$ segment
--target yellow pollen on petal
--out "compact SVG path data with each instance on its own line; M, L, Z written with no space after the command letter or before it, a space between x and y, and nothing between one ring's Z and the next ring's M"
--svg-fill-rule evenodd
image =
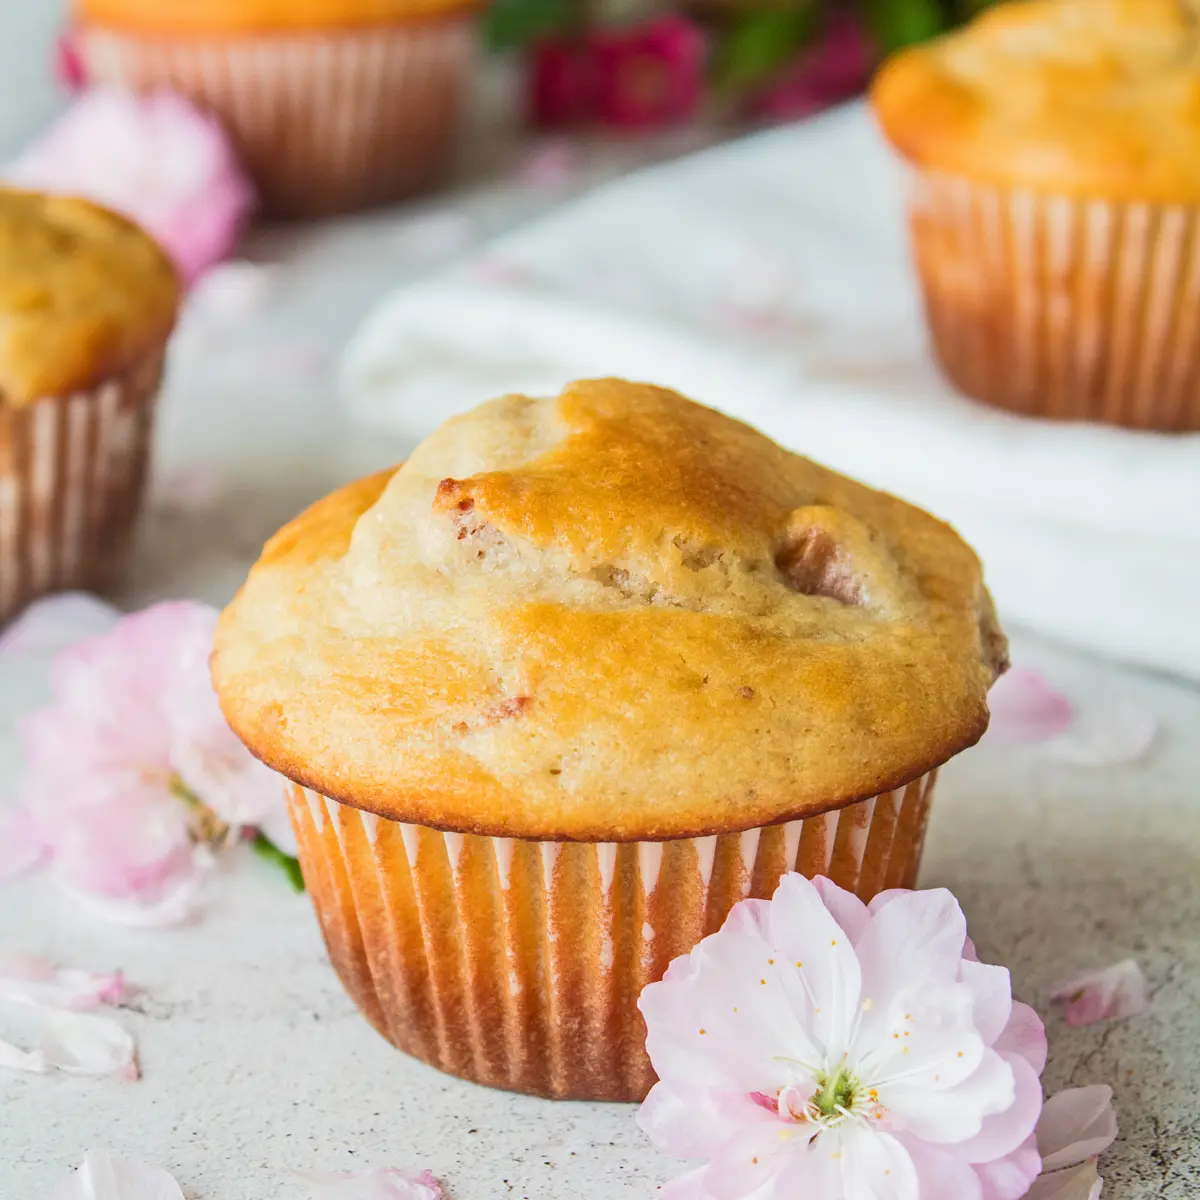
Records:
M905 1030L904 1034L905 1038L910 1036L910 1032Z
M898 1032L893 1034L894 1039L898 1039L900 1038L900 1034Z
M803 963L797 960L795 964L797 968L801 968L803 967Z
M841 1152L833 1152L830 1157L834 1160L839 1160L842 1156Z
M707 1031L703 1028L699 1028L699 1034L701 1035L705 1035Z
M903 1049L903 1054L908 1054L909 1052L910 1047L906 1046Z
M873 999L868 997L863 1001L862 1008L863 1012L868 1011L873 1007Z
M760 979L760 984L764 985L767 983L766 982L765 978L761 978L763 979Z
M752 1159L752 1164L757 1165L759 1161L758 1157L756 1156L755 1155Z
M738 1008L736 1006L733 1008L733 1012L736 1013L738 1012Z
M772 958L768 960L768 965L774 965L775 960Z
M831 942L831 946L837 947L835 946L838 944L836 939L832 939Z
M957 1053L957 1057L960 1058L964 1057L964 1052L960 1051L958 1052Z

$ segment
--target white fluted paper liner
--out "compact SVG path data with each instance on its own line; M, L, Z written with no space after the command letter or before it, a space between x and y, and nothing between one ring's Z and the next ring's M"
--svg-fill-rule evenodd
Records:
M146 475L154 404L163 368L160 351L124 375L107 380L95 388L62 397L46 397L25 405L0 406L0 620L6 620L38 596L67 589L95 590L108 582L129 548Z
M442 832L377 817L296 786L288 793L301 862L333 963L351 995L378 1030L398 1047L443 1070L489 1085L555 1097L634 1101L642 1099L654 1080L636 1000L644 985L661 977L671 960L721 925L733 904L748 896L768 897L786 871L825 875L867 899L885 888L914 885L936 772L895 791L811 818L739 833L662 842L607 843L539 842Z
M322 29L293 33L176 37L133 34L125 30L87 23L80 31L79 44L90 79L142 91L168 88L215 112L232 135L261 192L265 210L275 216L315 216L390 202L427 185L449 156L474 34L471 16L454 16L360 29Z
M1088 201L987 186L933 172L915 172L912 179L912 236L934 347L949 377L969 395L1018 413L1064 420L1088 420L1161 431L1200 430L1200 207Z

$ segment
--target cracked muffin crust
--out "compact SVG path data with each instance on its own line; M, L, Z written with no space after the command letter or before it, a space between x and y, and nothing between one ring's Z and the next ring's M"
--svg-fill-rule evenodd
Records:
M923 512L790 453L747 426L661 388L612 379L573 383L555 400L507 396L445 423L401 467L354 483L313 506L274 537L220 622L212 668L224 712L245 743L271 767L325 796L397 821L500 837L618 841L675 838L743 830L835 808L913 781L980 738L987 724L986 692L1005 664L1005 648L975 556L951 529Z

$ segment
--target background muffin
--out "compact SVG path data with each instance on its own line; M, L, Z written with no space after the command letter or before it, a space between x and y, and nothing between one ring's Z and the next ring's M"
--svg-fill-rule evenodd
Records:
M427 185L443 166L452 147L477 0L174 0L75 0L80 48L89 77L96 82L125 84L142 91L172 89L213 110L227 126L258 185L270 216L313 216L389 202Z
M333 960L350 991L379 1030L409 1053L484 1083L557 1096L636 1099L652 1082L636 995L748 895L769 895L785 870L824 873L864 896L915 880L936 767L983 734L986 691L1003 664L1004 648L973 552L936 519L787 452L750 428L662 389L615 381L575 383L554 401L509 396L445 424L402 466L334 493L277 534L219 625L213 675L227 718L253 752L289 778L301 859Z
M0 189L0 619L7 618L36 596L65 588L96 588L108 581L129 546L146 471L153 407L161 376L165 344L174 323L179 292L174 270L156 243L123 218L83 201Z
M961 32L900 54L885 66L873 88L874 105L887 135L913 166L912 233L935 348L949 376L970 395L1020 412L1057 418L1098 420L1161 430L1200 429L1200 25L1196 10L1177 0L1029 0L992 9Z

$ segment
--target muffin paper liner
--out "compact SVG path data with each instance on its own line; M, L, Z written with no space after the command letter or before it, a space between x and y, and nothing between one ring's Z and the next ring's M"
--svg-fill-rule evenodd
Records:
M109 581L130 548L148 463L154 405L163 369L161 351L124 375L110 379L91 390L60 397L43 398L22 406L0 406L0 620L6 620L35 598L59 590L100 588Z
M935 351L949 377L970 396L1019 413L1062 420L1092 420L1136 428L1175 431L1200 429L1200 208L1081 200L992 187L933 172L916 171L912 178L911 230Z
M825 875L867 900L885 888L914 886L936 775L934 771L903 788L825 814L739 833L662 842L602 843L531 841L451 833L387 820L292 785L288 798L303 870L334 966L352 997L379 1032L401 1049L445 1071L492 1086L559 1098L638 1101L654 1082L637 1000L644 985L661 977L671 961L721 926L733 905L748 896L770 897L784 872Z
M455 16L364 29L185 38L142 36L91 24L80 30L79 43L90 80L142 90L172 89L214 112L229 131L258 186L267 215L291 217L330 214L394 201L431 183L449 157L474 33L471 16Z

